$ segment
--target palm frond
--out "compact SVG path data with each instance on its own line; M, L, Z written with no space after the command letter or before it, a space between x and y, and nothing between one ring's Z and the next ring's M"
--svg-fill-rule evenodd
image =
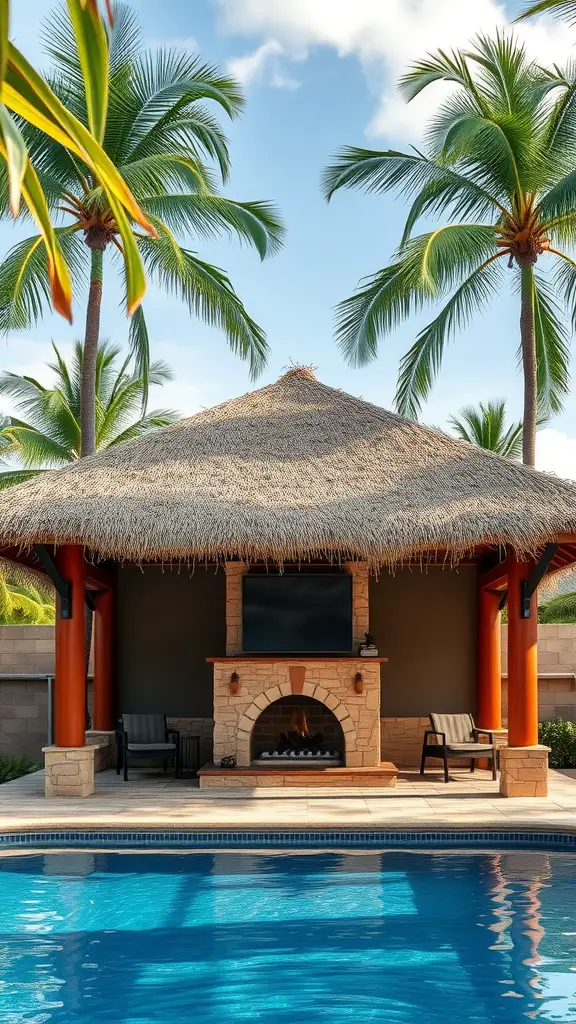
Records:
M416 418L423 402L428 396L441 364L445 347L453 338L456 331L465 329L474 315L482 310L496 293L502 279L502 266L496 261L475 270L457 289L434 320L419 334L414 344L401 360L395 399L395 407L400 414L410 418Z
M544 223L572 214L576 211L576 171L572 170L553 185L541 198L538 207L538 213Z
M128 427L110 441L107 447L112 447L125 443L143 435L170 425L175 422L180 418L180 414L173 410L167 409L159 409L152 411Z
M148 214L162 220L174 234L184 230L203 238L216 238L224 231L229 234L233 232L243 241L255 247L262 259L278 252L283 242L284 228L276 208L270 203L258 201L242 203L211 194L203 193L195 195L178 194L153 196L142 202Z
M49 272L42 237L38 235L17 243L10 251L0 266L0 334L12 330L25 329L34 326L51 305L51 293ZM85 248L80 237L60 228L57 232L65 258L74 278L76 286L81 288L86 273Z
M61 445L51 437L32 427L10 425L0 433L11 443L11 449L5 448L6 453L12 456L17 456L25 469L36 469L40 467L55 467L62 466L72 461L73 457L67 448Z
M345 360L354 366L364 365L376 357L378 341L426 303L435 300L496 253L496 241L493 229L480 225L447 225L443 229L410 239L398 252L395 262L369 279L355 294L338 305L336 311L336 338Z
M135 362L135 373L143 383L141 398L141 413L145 413L148 400L150 377L150 342L148 330L142 306L140 306L130 319L129 332L129 351Z
M41 469L16 469L10 470L0 471L0 489L10 487L27 481L46 471Z
M480 402L478 408L471 406L463 407L456 416L450 417L449 422L457 436L462 439L506 458L516 460L520 458L522 451L522 422L513 422L506 428L506 404L504 400L490 400L487 404Z
M546 419L551 415L561 411L570 389L570 336L564 321L563 311L555 300L553 289L541 275L536 274L534 294L538 408L539 416Z
M467 55L457 51L447 52L440 49L435 55L430 54L422 60L414 62L408 71L401 78L399 84L400 91L408 102L415 98L418 94L430 85L439 81L448 82L462 86L467 89L472 88L474 84L468 64Z
M250 362L251 377L256 378L262 371L267 362L268 346L264 332L249 316L226 275L222 270L202 261L193 253L179 246L170 234L165 233L155 240L146 238L141 239L140 246L143 259L150 273L167 292L177 295L188 305L189 309L208 324L224 330L231 350Z
M471 179L453 168L444 165L417 152L413 154L394 151L379 151L367 150L356 147L343 147L336 156L336 162L324 170L322 185L325 197L328 201L339 188L363 188L369 192L383 193L393 189L406 198L420 195L422 190L427 188L432 190L436 201L428 207L427 212L441 213L457 202L462 208L462 216L483 216L489 212L496 213L502 208L497 197Z
M565 306L570 311L572 331L576 331L576 262L567 256L557 260L554 277L554 287L556 292L560 295Z
M237 82L228 76L224 76L217 67L205 64L198 58L174 48L163 48L157 51L140 56L134 61L131 69L129 105L130 109L129 128L116 155L124 162L128 158L139 159L152 149L156 153L159 139L187 113L192 113L191 121L185 127L180 123L181 142L190 153L198 147L218 161L222 177L225 181L229 172L229 158L225 136L210 118L203 117L200 111L194 124L194 108L207 100L215 102L232 118L242 110L243 99Z
M576 0L541 0L538 3L529 5L520 15L516 20L518 21L544 13L550 12L556 17L567 20L571 24L576 24Z

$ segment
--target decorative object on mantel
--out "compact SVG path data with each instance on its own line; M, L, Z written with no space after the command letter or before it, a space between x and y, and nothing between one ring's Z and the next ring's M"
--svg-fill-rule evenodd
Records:
M220 763L220 768L230 768L232 769L237 767L237 763L236 759L233 755L229 755L221 758Z
M230 693L233 695L238 695L240 688L240 678L238 673L235 671L231 673L230 682Z
M378 657L378 650L374 643L375 639L374 635L365 632L365 641L359 645L359 655L362 657Z
M363 677L361 672L357 672L354 678L354 689L357 694L362 694L363 690Z

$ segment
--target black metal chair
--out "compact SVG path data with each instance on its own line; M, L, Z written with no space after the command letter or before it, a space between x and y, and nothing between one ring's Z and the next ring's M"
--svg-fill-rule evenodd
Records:
M168 729L166 716L162 714L125 714L121 718L116 734L117 742L117 775L124 769L124 780L128 781L128 759L163 760L165 772L169 761L174 761L174 774L177 779L180 773L180 733L176 730Z
M437 714L431 713L429 717L432 728L425 731L423 744L420 774L424 775L426 760L430 757L443 760L444 769L444 782L449 783L448 760L462 758L471 761L471 772L475 771L475 759L486 758L491 762L493 780L497 778L497 755L492 732L476 728L471 714ZM479 742L480 735L488 737L489 743ZM429 743L429 737L436 737L436 743Z

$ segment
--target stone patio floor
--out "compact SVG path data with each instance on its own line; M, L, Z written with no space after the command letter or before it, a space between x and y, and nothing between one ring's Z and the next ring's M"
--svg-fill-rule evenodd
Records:
M576 831L576 772L550 772L550 790L548 798L503 798L487 772L453 771L447 785L433 769L422 781L416 770L401 773L396 789L262 788L251 790L200 790L195 781L175 780L167 775L141 771L133 773L128 784L112 770L97 774L96 792L88 798L44 798L42 771L0 786L0 830L44 828L68 829L139 828L302 828L462 829L485 828Z

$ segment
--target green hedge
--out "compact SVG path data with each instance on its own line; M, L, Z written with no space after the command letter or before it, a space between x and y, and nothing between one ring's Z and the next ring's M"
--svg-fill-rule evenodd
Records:
M6 782L12 781L26 775L39 770L42 766L28 758L23 756L4 754L0 753L0 784Z
M576 723L560 718L540 723L540 742L551 748L549 762L551 768L576 768Z

